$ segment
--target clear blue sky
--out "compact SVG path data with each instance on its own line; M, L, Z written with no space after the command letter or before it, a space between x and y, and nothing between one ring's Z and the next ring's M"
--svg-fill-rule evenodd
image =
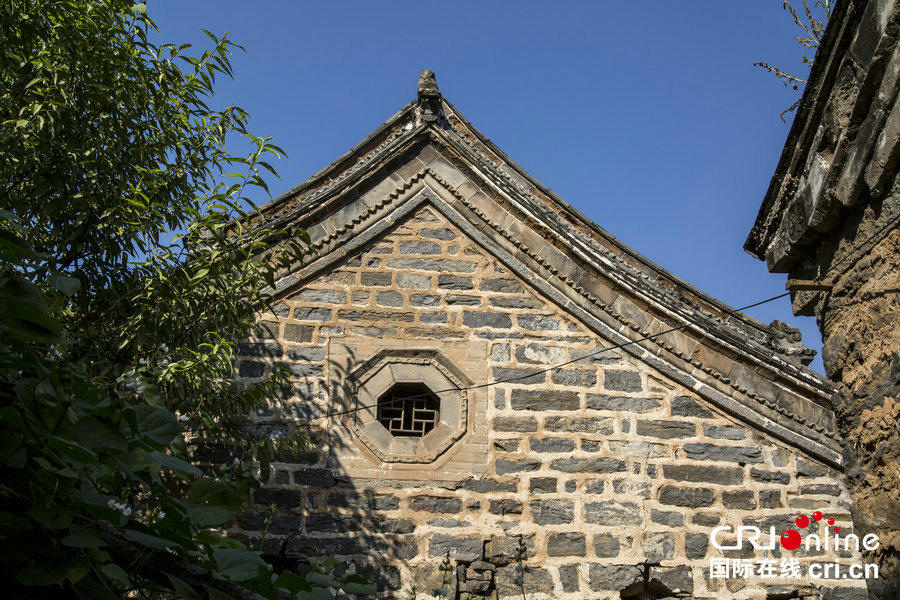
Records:
M443 95L521 166L609 232L673 273L732 306L742 306L783 292L786 276L767 273L764 264L744 253L741 247L754 221L790 127L778 116L798 95L752 63L762 59L795 73L805 73L800 47L792 38L800 33L779 0L652 2L530 2L324 2L201 0L149 0L148 9L164 40L208 47L200 28L228 36L247 50L233 55L234 80L219 82L216 104L242 106L253 115L252 132L272 136L290 157L276 165L283 180L269 182L274 196L295 186L338 157L415 97L419 69L433 69ZM820 351L821 340L813 318L793 318L787 298L748 312L765 323L778 318L801 328L805 344ZM821 372L820 358L811 366Z

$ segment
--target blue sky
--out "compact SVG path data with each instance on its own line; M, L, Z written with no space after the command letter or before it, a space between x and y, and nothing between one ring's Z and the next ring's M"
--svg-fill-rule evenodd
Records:
M779 0L652 2L568 2L551 7L548 2L317 2L202 0L149 0L148 12L160 28L162 40L208 47L200 28L228 36L247 50L233 55L234 81L219 81L216 105L238 104L252 113L251 131L272 136L290 157L276 165L282 179L268 182L274 196L295 186L338 157L415 97L419 69L433 69L443 95L514 160L607 231L681 278L733 306L743 306L784 292L785 275L768 274L763 263L744 253L742 245L754 221L790 128L778 116L798 95L752 63L762 59L794 73L805 73L801 48L792 38L800 33ZM802 329L805 344L820 351L821 341L814 319L793 317L787 298L747 312L764 323L778 318ZM820 358L811 366L821 372Z

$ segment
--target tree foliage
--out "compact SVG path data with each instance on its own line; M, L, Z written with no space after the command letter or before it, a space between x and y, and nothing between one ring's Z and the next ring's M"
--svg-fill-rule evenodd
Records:
M269 139L252 135L246 128L248 115L237 106L215 111L208 106L217 77L230 76L231 41L209 34L211 49L195 56L188 45L153 44L149 37L155 28L143 5L124 0L0 0L0 483L0 562L12 581L4 597L56 597L103 598L155 596L193 598L322 597L323 585L368 591L359 578L310 580L285 572L277 577L258 555L217 531L241 510L276 447L272 440L236 434L227 417L275 400L288 375L279 370L261 384L243 388L233 382L234 342L246 338L279 273L310 248L304 232L250 227L245 190L266 185L261 173L275 171L265 158L283 154ZM189 431L201 431L212 441L240 443L247 452L216 471L194 465L185 439ZM235 135L250 142L252 150L246 157L229 154L225 143Z
M804 53L801 57L802 64L807 65L806 69L810 69L814 59L815 51L819 46L832 10L832 0L816 0L812 4L807 0L801 0L803 9L801 16L789 0L784 0L782 7L790 13L795 24L802 29L804 33L795 37L795 41L805 48L813 50L813 57L808 56ZM798 91L807 83L806 79L771 65L764 61L754 63L754 65L763 68L781 80L784 85ZM799 105L799 97L790 107L781 113L781 117L784 122L784 114L794 111ZM817 12L823 13L817 16Z

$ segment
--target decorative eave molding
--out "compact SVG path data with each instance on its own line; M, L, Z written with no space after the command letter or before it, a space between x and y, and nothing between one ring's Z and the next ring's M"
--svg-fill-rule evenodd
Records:
M569 278L498 224L491 221L438 174L427 167L394 191L378 210L370 210L351 227L322 238L319 254L308 264L280 282L276 294L287 295L344 259L365 248L424 205L432 206L520 277L535 286L540 293L570 313L612 344L631 342L652 334ZM622 350L688 388L723 410L833 466L841 467L841 456L834 427L826 427L820 422L812 422L790 410L788 406L762 396L713 369L662 338L637 342L626 346ZM703 335L696 327L690 325L684 330L696 335ZM496 239L503 239L510 250L497 245ZM471 221L472 214L482 223L482 228ZM468 219L461 208L470 214Z

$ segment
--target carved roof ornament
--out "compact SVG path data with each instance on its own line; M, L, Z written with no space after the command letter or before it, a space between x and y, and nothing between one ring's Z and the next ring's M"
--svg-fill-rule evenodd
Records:
M418 91L416 107L416 117L417 125L423 123L431 123L443 118L443 112L441 106L441 95L439 91L434 72L425 69L420 71L420 77L418 85Z

